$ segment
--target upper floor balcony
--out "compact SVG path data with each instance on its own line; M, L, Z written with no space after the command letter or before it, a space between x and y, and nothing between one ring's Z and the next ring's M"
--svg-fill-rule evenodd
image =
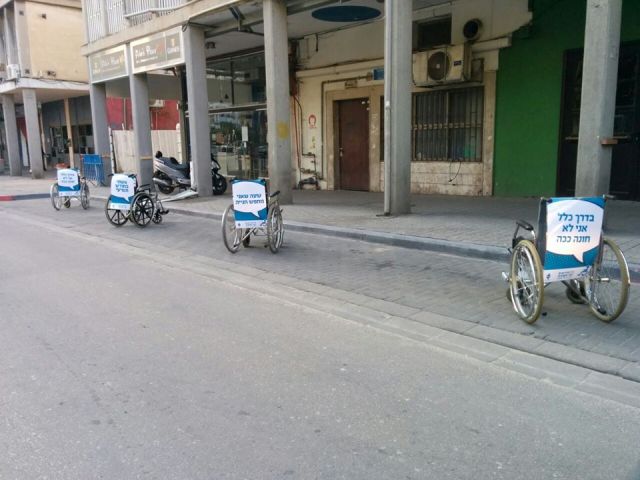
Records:
M113 34L123 31L129 27L141 24L159 16L165 15L188 3L188 0L84 0L85 19L87 27L87 41L90 43Z

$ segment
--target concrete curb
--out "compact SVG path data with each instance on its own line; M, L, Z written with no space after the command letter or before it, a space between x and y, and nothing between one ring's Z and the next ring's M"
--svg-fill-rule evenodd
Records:
M330 226L294 221L285 221L284 223L288 230L292 231L338 237L407 248L445 253L461 256L467 256L475 258L492 260L507 261L509 257L507 248L478 244L457 242L441 239L389 233L335 226ZM184 215L217 220L222 220L222 214L211 212L201 212L178 207L166 206L170 211ZM103 201L107 200L103 197L92 197Z
M458 242L442 239L373 231L292 221L285 221L284 223L288 230L292 231L351 239L387 245L448 254L478 259L505 262L509 262L509 253L507 247L502 247L464 242ZM170 211L183 215L216 220L221 220L222 215L214 212L203 212L168 206ZM630 276L633 283L640 283L640 264L629 263ZM96 200L106 201L106 197L94 196Z
M0 195L0 201L5 201L26 200L45 198L49 198L51 194L47 193L35 193L31 194L27 194L5 195Z

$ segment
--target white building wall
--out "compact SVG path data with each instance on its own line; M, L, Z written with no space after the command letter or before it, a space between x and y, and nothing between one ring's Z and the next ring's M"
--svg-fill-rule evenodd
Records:
M369 97L370 105L370 176L370 191L380 191L384 188L380 138L380 98L383 94L383 81L372 81L372 69L384 66L384 22L381 20L361 26L307 37L299 42L298 61L301 68L297 73L298 97L302 111L296 115L300 132L300 153L315 155L322 188L334 188L333 170L335 163L332 103L340 99ZM452 16L452 44L463 43L462 27L470 19L480 19L483 24L482 33L473 46L473 60L482 60L484 72L482 84L485 88L485 113L483 161L466 163L436 162L412 162L412 192L470 195L490 195L492 187L493 155L493 123L495 107L495 72L498 68L499 48L507 47L510 43L508 35L532 20L526 0L460 0L454 3L417 11L413 16L416 21L448 15ZM416 92L427 90L415 88Z
M137 171L137 157L135 151L134 131L130 130L112 130L114 153L116 157L117 171L129 173ZM173 130L151 130L153 152L160 150L165 157L172 157L180 159L180 136L179 131Z

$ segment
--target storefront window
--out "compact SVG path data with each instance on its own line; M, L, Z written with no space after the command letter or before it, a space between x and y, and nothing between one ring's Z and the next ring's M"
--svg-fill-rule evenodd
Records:
M215 113L210 116L211 120L210 124L212 139L212 152L221 166L221 173L244 178L268 177L267 166L267 153L266 130L267 126L266 111L262 109L221 113Z
M207 86L208 90L211 144L212 153L221 165L221 173L242 178L254 178L268 176L267 168L266 115L266 96L264 62L264 52L208 62L207 67Z
M207 81L209 104L210 108L217 109L234 106L240 106L266 102L265 81L264 52L230 59L207 62Z

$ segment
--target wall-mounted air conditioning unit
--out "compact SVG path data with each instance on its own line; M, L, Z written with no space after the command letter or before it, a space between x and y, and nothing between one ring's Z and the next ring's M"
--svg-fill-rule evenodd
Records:
M413 55L413 73L414 83L418 86L432 86L440 84L468 81L469 77L471 64L470 47L468 44L446 46L422 52L418 52Z
M163 108L165 105L165 101L160 99L154 99L156 100L151 100L149 103L150 108Z
M20 68L18 64L8 64L6 68L6 78L7 80L11 80L20 78Z

